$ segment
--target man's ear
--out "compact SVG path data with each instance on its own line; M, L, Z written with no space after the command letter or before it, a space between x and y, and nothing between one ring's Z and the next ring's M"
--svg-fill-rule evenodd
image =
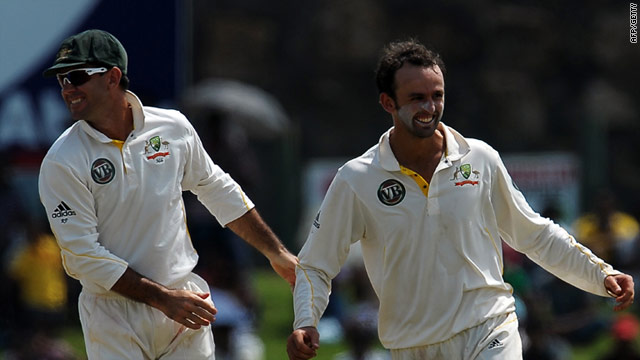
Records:
M379 101L384 110L388 112L388 113L392 113L397 110L396 102L395 101L390 95L385 92L382 92L379 97Z
M119 86L120 80L122 77L122 71L117 67L113 67L108 73L108 81L110 85L112 85Z

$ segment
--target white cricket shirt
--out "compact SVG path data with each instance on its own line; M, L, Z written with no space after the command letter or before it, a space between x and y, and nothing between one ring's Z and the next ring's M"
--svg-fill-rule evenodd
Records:
M124 142L112 140L92 127L84 120L77 121L56 140L42 162L39 179L40 197L61 250L64 266L67 273L81 282L84 290L94 293L107 293L128 267L149 278L168 287L178 282L191 272L199 259L188 235L182 191L192 191L223 226L247 212L253 205L233 179L214 164L204 149L195 130L186 118L178 111L143 106L133 92L126 93L133 112L134 130Z
M316 326L327 305L331 282L345 261L352 243L360 241L365 266L372 285L380 301L378 330L381 342L386 348L397 349L434 344L445 340L492 317L515 311L512 287L503 280L503 261L501 239L558 277L584 290L603 296L608 296L604 287L605 275L618 273L574 240L565 230L532 210L521 193L513 184L497 152L482 141L463 138L459 133L443 124L446 150L429 184L412 171L400 166L389 145L389 131L383 134L378 144L340 168L328 191L305 244L301 250L294 297L295 318L294 327Z

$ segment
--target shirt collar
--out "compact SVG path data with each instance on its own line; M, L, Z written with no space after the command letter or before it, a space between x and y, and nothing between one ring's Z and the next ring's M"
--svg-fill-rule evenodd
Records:
M446 157L451 161L456 161L460 159L470 151L470 147L468 143L464 137L458 132L454 129L443 124L445 138L446 144Z
M388 171L401 171L400 166L391 148L389 140L390 133L393 128L393 126L384 133L382 135L379 140L379 162L382 168Z
M127 90L126 97L132 109L133 119L133 131L139 130L143 128L144 124L145 117L144 115L143 106L139 98L131 91Z
M441 122L446 144L445 157L452 162L458 160L469 152L470 148L468 143L460 133ZM401 167L392 151L389 141L390 132L394 128L392 127L384 133L383 133L379 140L379 162L382 168L388 171L401 171Z

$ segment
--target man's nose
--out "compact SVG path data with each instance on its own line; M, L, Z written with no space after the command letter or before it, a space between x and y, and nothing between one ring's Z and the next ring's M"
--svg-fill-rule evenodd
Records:
M427 101L422 103L421 104L421 109L422 109L429 112L434 112L435 110L435 103L432 101Z

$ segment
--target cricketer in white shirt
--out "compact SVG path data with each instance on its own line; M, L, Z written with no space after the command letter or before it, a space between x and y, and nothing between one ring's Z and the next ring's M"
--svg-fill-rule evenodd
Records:
M516 188L497 152L484 142L465 138L453 129L441 123L440 129L444 133L446 149L429 184L417 174L399 164L389 144L390 130L382 135L378 144L340 168L328 190L306 242L301 251L294 297L295 318L294 329L309 326L316 327L327 305L333 279L347 258L351 244L360 241L365 266L372 286L379 299L379 335L382 345L389 349L402 349L435 344L446 340L489 319L513 313L515 309L512 287L503 280L503 259L501 239L556 276L581 289L602 296L609 296L604 285L606 275L619 274L552 221L539 215L530 208L521 192Z
M238 218L255 206L235 181L214 164L204 149L196 132L187 119L178 111L143 106L133 92L127 91L126 97L132 108L134 129L124 142L110 139L83 120L77 121L56 140L42 162L39 180L40 197L49 217L50 224L60 246L65 270L71 276L81 281L84 291L96 294L114 293L109 290L129 266L142 275L168 287L184 279L196 265L198 256L189 237L182 195L183 191L192 191L223 226Z

